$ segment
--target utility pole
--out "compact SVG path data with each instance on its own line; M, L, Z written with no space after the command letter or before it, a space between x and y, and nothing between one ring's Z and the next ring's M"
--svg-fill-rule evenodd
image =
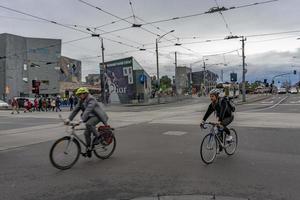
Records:
M224 82L223 79L223 75L224 73L222 68L221 73L221 82L223 83Z
M102 65L104 69L104 74L103 74L101 82L103 83L103 92L102 90L103 98L103 102L106 106L107 102L108 104L107 100L106 95L107 97L106 92L106 79L105 77L107 73L107 71L104 60L104 52L105 48L104 50L103 38L101 38L101 43L102 59ZM101 72L101 67L100 70ZM101 85L100 86L101 88Z
M203 87L204 85L203 93L204 97L206 94L206 81L205 83L206 77L206 72L205 61L203 61L203 70L204 68L203 77Z
M155 47L156 55L156 72L157 88L158 91L157 95L158 93L157 99L157 103L160 103L159 95L160 97L159 90L160 86L159 75L159 69L158 54L158 39L157 37L155 41L155 45L156 49Z
M243 63L242 61L243 65L242 78L242 101L245 102L246 102L246 87L245 76L246 72L245 65L245 43L246 39L243 35L242 37L242 57Z
M176 77L177 63L177 53L175 50L175 73L174 77L175 91L176 95L177 94L176 81Z
M191 96L192 96L192 64L190 64L190 75L189 73L190 77L189 75L190 83L189 84Z

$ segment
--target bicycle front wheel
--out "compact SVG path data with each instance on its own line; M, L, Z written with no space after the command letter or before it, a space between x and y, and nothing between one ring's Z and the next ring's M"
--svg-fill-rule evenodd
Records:
M113 153L116 147L116 139L114 135L112 134L109 139L110 140L105 141L101 141L100 144L95 146L94 149L94 153L98 158L102 159L106 159L110 157Z
M235 129L232 128L228 130L230 130L230 135L233 137L231 141L226 141L227 144L225 145L227 145L225 149L226 154L229 155L233 155L235 152L237 148L238 143L238 139L237 132L236 133Z
M70 138L72 137L67 136L57 140L53 145L50 151L50 160L53 166L61 170L63 170L70 169L77 161L80 155L81 150L79 142L75 139Z
M208 164L212 163L216 156L217 150L217 144L215 136L212 134L207 134L203 139L201 144L200 151L201 159L202 159L204 163Z

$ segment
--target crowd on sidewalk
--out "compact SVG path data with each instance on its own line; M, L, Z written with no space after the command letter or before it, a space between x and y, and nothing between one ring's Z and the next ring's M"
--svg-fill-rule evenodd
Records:
M56 95L57 96L46 97L38 96L36 97L32 100L28 98L23 98L22 102L21 99L16 97L12 98L10 102L12 107L12 111L11 114L17 113L18 115L20 112L20 108L24 108L24 113L29 112L46 112L50 111L55 112L53 111L58 112L62 111L61 109L62 105L64 107L69 107L70 110L73 110L74 106L78 103L78 101L77 97L73 95L68 98L61 98L60 96Z

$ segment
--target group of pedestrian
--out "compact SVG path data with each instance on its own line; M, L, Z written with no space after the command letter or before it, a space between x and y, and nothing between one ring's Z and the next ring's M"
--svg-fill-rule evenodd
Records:
M38 97L34 99L34 106L32 111L41 111L45 112L49 111L53 111L55 110L56 112L61 111L60 105L61 107L61 101L59 96L54 96L52 97L47 97L49 98L42 97Z
M73 95L72 95L68 98L61 99L61 97L57 95L56 96L48 97L44 97L40 96L36 97L33 101L27 98L25 98L24 102L20 101L21 100L16 97L12 98L10 102L11 102L12 110L11 114L17 113L17 114L21 113L19 111L20 107L24 107L24 113L27 112L32 112L36 111L41 112L46 112L50 111L54 112L54 111L58 112L62 111L61 108L63 101L67 101L66 106L70 106L70 110L73 110L74 106L78 103L78 98Z

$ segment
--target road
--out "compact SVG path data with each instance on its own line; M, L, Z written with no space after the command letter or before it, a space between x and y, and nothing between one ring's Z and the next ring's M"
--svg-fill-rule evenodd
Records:
M28 113L20 115L10 115L6 112L0 112L1 125L0 136L0 157L1 161L0 170L0 200L28 199L128 199L161 195L181 195L188 194L211 195L241 198L246 199L275 199L299 199L300 193L300 144L298 146L300 125L300 95L275 95L263 100L238 106L233 126L238 131L239 139L238 150L234 156L229 157L222 153L218 155L214 163L210 165L203 164L199 154L200 143L206 132L200 130L198 124L208 104L205 100L161 106L155 109L144 108L125 109L119 112L112 108L108 112L112 124L116 127L117 147L116 151L110 159L104 160L81 158L72 169L65 171L60 171L52 167L49 161L49 150L54 140L63 135L64 128L58 123L57 113ZM65 111L62 116L68 116ZM35 122L37 126L31 126Z

